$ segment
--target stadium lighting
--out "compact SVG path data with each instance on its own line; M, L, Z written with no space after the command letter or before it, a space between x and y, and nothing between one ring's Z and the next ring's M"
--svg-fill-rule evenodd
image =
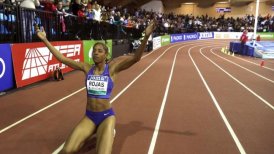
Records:
M227 4L231 2L229 1L225 1L221 2L217 2L217 4Z
M188 5L192 5L196 3L192 2L185 2L187 3L183 3L181 4Z

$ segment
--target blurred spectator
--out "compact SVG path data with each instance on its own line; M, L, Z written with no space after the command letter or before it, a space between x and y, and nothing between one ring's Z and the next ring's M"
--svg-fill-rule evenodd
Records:
M34 31L34 27L33 26L35 23L34 18L35 20L35 13L36 12L32 11L36 9L36 7L40 6L40 4L39 0L23 0L25 1L21 2L20 7L24 8L28 8L26 9L21 9L22 25L22 34L23 42L32 41L32 35ZM30 10L31 8L32 10Z
M40 0L40 3L42 7L43 5L43 10L51 12L55 12L57 8L55 4L54 5L54 0Z
M93 13L94 11L94 20L98 21L99 23L101 20L101 6L98 4L94 4Z
M78 12L81 8L81 0L75 0L73 3L72 1L71 10L74 16L75 14L77 17L78 13Z
M62 0L62 3L63 9L67 12L71 11L69 9L71 2L71 0Z
M61 33L61 37L63 37L65 32L66 32L65 17L67 14L63 6L63 2L61 1L60 0L57 4L57 8L56 11L59 16L60 21L59 22L61 26L60 28L62 29L59 29Z

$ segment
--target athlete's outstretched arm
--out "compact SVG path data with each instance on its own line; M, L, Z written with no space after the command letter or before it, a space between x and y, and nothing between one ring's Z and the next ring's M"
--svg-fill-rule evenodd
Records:
M134 64L138 62L141 58L144 51L149 37L153 31L156 27L156 20L152 20L152 21L149 25L145 30L145 36L141 44L133 56L122 56L112 60L113 65L114 73L117 73L130 67Z
M77 62L71 59L66 57L57 50L47 39L46 34L43 29L44 28L39 29L37 25L35 28L36 28L36 33L37 35L48 48L50 51L57 59L59 61L74 69L85 71L87 71L88 67L89 67L88 64L86 64L82 62Z

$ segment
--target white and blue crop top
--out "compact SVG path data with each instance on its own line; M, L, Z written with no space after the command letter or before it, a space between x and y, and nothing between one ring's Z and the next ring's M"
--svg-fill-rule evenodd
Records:
M86 77L86 88L88 97L93 98L108 99L110 98L113 87L113 82L110 76L109 71L109 66L107 63L103 72L101 75L94 75L94 72L95 66L92 67L88 73Z

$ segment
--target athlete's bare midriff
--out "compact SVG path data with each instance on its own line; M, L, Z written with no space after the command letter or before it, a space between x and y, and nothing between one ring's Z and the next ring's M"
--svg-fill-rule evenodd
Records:
M87 98L87 108L86 106L87 110L89 110L95 112L99 112L107 110L111 108L111 105L109 99L105 99L91 98Z

